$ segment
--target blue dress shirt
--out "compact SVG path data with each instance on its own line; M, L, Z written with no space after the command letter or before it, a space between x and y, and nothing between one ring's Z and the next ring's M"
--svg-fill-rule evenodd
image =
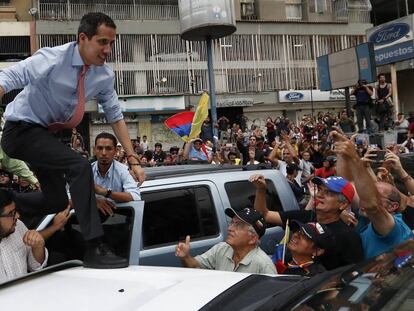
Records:
M99 171L97 162L92 162L92 169L95 183L105 188L108 188L115 192L127 192L131 194L134 201L141 200L139 188L137 184L129 172L127 166L115 160L114 159L111 165L105 176L102 176Z
M54 122L67 122L73 114L78 101L77 96L77 86L81 70L84 63L80 55L78 46L76 42L72 42L57 47L40 49L32 56L0 72L0 84L6 93L15 89L24 88L7 107L4 115L7 121L24 121L41 125L45 127ZM91 65L85 77L85 102L95 97L103 107L108 122L112 123L124 119L118 101L118 97L114 89L114 73L106 64L102 66Z

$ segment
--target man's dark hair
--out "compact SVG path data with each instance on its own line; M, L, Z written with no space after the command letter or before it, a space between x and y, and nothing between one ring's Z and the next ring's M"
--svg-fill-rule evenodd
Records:
M112 140L114 148L115 147L117 146L117 141L116 137L112 134L107 132L103 132L99 134L98 134L95 139L95 146L97 143L98 139L108 139Z
M103 24L111 28L116 29L116 26L114 22L110 17L103 13L97 12L92 12L84 15L81 20L80 23L78 30L78 38L80 33L85 33L88 39L90 40L93 36L97 34L97 30L99 26Z
M382 76L386 77L385 76L385 74L383 73L381 73L377 75L377 79L378 79Z
M391 202L395 202L396 203L401 204L401 196L399 192L395 190L392 190L392 191L388 197L388 198Z
M14 202L14 195L12 191L4 189L0 189L0 213L3 213L4 207L9 205Z

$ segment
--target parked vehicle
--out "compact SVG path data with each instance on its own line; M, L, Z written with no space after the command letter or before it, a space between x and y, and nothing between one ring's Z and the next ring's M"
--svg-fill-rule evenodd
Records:
M322 273L312 278L297 276L271 276L187 268L134 266L122 269L110 270L95 270L82 267L82 263L78 261L61 264L0 285L0 299L2 308L6 310L19 310L40 309L44 311L67 310L98 310L102 311L111 310L200 310L205 311L228 310L294 311L327 310L337 311L350 310L412 310L412 302L414 286L414 240L409 240L392 251L361 263Z
M108 218L104 223L104 229L108 240L120 254L129 254L131 264L173 266L181 266L179 259L174 256L176 243L185 239L186 235L191 235L191 254L196 255L204 252L216 244L225 240L227 235L227 227L230 220L224 213L225 209L229 207L239 210L254 202L255 189L248 180L251 175L259 173L264 175L269 188L267 197L268 205L272 210L285 211L299 209L297 202L284 176L277 170L270 169L256 170L246 170L240 167L232 166L194 165L158 167L146 169L147 179L140 188L142 201L119 204L115 217ZM283 236L283 227L269 227L261 240L261 248L269 254L273 254L275 245ZM54 216L50 215L41 224L38 229L42 229L48 225ZM72 234L79 236L79 229L76 223L71 223Z

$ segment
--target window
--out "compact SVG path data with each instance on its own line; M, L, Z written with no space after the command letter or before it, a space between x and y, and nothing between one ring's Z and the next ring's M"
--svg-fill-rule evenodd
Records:
M181 240L185 239L186 235L191 235L192 239L203 238L216 235L219 233L218 223L214 205L208 187L204 186L197 187L159 191L151 193L143 193L142 197L145 202L143 222L143 247L148 248L165 244L174 244Z
M301 20L302 18L302 5L300 4L287 4L285 5L286 15L286 19Z
M85 243L83 239L80 227L76 217L71 217L65 226L65 230L61 231L58 231L46 241L46 246L49 252L49 256L48 265L56 264L64 261L76 259L82 260L83 258ZM124 207L114 210L114 215L111 217L105 217L100 213L102 223L104 232L104 241L110 245L117 255L125 258L129 258L130 249L134 216L134 210L130 207ZM49 225L50 225L54 222L51 221Z
M230 182L225 184L225 189L229 198L231 207L236 210L240 210L248 206L253 206L255 197L256 188L248 181L238 181L236 182ZM276 211L283 211L282 205L274 185L270 180L266 179L267 189L268 187L266 198L267 206L269 210Z
M326 0L310 0L309 3L309 11L312 13L322 13L327 11L327 5Z

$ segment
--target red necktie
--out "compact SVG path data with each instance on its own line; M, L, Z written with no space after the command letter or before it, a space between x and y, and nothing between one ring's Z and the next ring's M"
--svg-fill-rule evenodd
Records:
M78 103L76 107L73 115L70 120L65 123L57 122L53 123L48 126L48 131L54 133L64 128L68 129L75 128L82 120L84 114L85 108L85 97L84 82L86 74L89 68L89 65L83 65L81 73L79 78L78 85Z

